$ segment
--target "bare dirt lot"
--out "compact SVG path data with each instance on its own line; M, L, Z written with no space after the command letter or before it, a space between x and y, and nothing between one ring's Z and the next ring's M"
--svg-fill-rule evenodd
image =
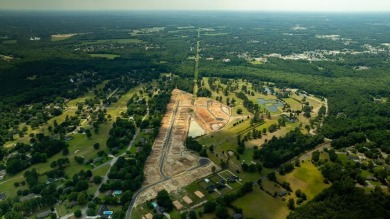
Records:
M230 108L214 100L207 98L198 98L193 106L192 101L193 95L176 89L172 93L171 99L167 107L167 111L163 118L159 133L154 143L152 152L147 161L145 167L145 186L156 184L140 194L137 203L142 203L155 197L158 191L165 189L169 192L177 190L193 182L210 174L213 164L211 161L206 165L200 166L200 159L197 154L187 149L184 145L185 139L187 138L191 120L196 122L208 133L218 130L224 127L230 118ZM157 183L165 179L165 182Z
M213 100L209 98L199 98L195 101L194 114L194 118L203 129L208 133L222 129L228 122L231 116L230 109L229 107L217 101Z

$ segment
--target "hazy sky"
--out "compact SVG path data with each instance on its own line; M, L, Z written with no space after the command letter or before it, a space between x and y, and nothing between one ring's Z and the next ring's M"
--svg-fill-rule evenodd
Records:
M371 11L390 11L390 0L0 0L0 9L27 10L104 10L167 10L261 10L284 11L346 11L350 12Z

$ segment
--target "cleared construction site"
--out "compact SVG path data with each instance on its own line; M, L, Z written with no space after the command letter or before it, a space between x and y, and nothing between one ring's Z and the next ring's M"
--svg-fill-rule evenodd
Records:
M163 118L159 133L153 145L152 151L145 165L145 177L144 186L150 186L140 194L136 202L138 204L146 201L155 198L158 192L163 189L167 190L168 192L175 191L191 183L212 173L212 165L216 166L208 158L200 158L196 153L189 150L185 147L184 142L189 134L190 126L196 125L197 129L202 129L202 134L207 134L219 130L224 127L230 118L230 108L223 104L209 98L199 98L195 100L194 104L192 103L193 95L175 88L172 93L170 101L167 107L167 111Z

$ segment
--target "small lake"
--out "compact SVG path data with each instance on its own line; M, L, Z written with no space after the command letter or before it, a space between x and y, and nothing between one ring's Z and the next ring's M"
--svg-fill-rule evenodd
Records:
M205 130L203 130L201 126L193 119L191 119L190 126L188 134L189 137L193 137L193 138L201 136L205 134Z
M278 107L280 107L284 105L284 103L276 99L270 100L266 100L262 98L259 98L258 101L258 103L264 106L268 111L272 113L277 112L278 112Z

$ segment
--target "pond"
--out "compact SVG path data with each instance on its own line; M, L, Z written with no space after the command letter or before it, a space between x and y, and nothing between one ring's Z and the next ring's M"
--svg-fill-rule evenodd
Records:
M277 106L276 108L274 105L270 105L272 106L265 106L265 107L268 111L272 113L277 112L278 112Z
M279 100L275 99L270 100L266 100L262 98L259 98L258 101L258 103L264 106L268 111L272 113L277 112L278 112L278 107L280 107L284 105L284 103Z
M193 137L193 138L201 136L205 134L205 132L199 124L193 119L191 119L190 126L188 134L189 137Z

